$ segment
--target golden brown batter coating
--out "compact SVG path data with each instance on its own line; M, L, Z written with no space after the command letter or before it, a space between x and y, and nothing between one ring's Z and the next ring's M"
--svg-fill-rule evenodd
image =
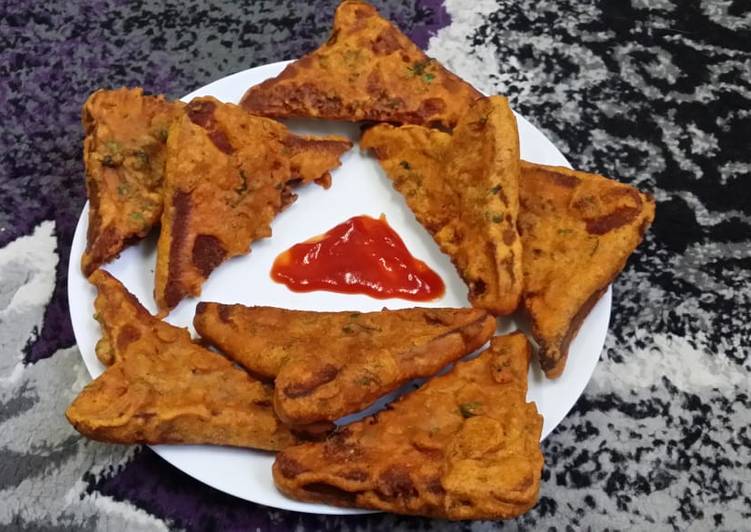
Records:
M293 184L317 181L325 186L329 184L331 170L339 166L341 155L352 146L344 137L302 137L291 134L286 127L276 121L251 115L235 105L222 103L210 97L196 99L186 106L184 114L173 123L169 134L164 188L165 206L161 221L162 229L158 245L155 287L155 297L160 310L166 311L176 306L183 297L199 294L203 283L217 266L229 258L249 253L249 246L254 240L271 236L271 220L297 197L290 188Z
M284 494L299 500L374 509L398 513L453 519L502 519L517 516L529 510L537 502L543 459L539 445L542 421L534 404L525 402L530 347L522 333L493 338L490 348L472 361L459 363L446 375L433 378L418 390L405 396L389 409L345 427L322 442L304 444L288 448L278 454L273 469L275 484Z
M322 350L293 357L282 366L275 381L274 408L282 420L291 425L304 425L335 420L343 416L360 411L379 398L415 378L431 376L447 365L479 348L489 340L496 328L495 319L483 311L475 309L411 309L402 311L383 311L382 316L349 313L339 313L338 319L329 320L330 328L328 344ZM383 326L396 342L386 346L373 337L380 334L381 324L389 318L392 322ZM414 335L422 330L433 330L434 337L424 340Z
M197 307L193 325L200 336L253 374L266 380L276 379L283 366L290 361L310 356L352 361L359 353L390 353L394 358L410 364L420 363L424 354L433 352L435 357L442 358L447 355L436 350L447 346L445 338L450 338L453 347L458 332L468 347L477 344L468 353L484 344L494 332L495 322L485 312L476 309L416 308L363 313L354 311L330 312L303 311L261 306L249 307L237 304L229 305L201 301Z
M110 366L119 360L124 350L117 346L127 346L128 338L141 336L141 329L155 321L153 317L140 303L137 298L126 289L120 282L107 272L103 270L95 272L89 280L97 287L97 296L94 302L95 313L94 318L98 321L103 333L96 345L95 351L97 357L103 365ZM174 335L182 342L191 342L191 337L187 329L173 327L165 323L165 330L170 328L174 330Z
M418 126L393 127L383 123L365 131L361 141L362 148L373 150L395 187L404 197L418 220L432 235L436 242L451 259L469 288L469 299L472 305L498 315L511 314L519 304L522 287L522 250L516 227L518 211L519 145L516 121L504 97L495 96L478 100L466 111L452 135Z
M82 121L85 134L84 145L84 158L87 194L89 199L89 219L86 250L81 259L82 272L87 276L103 264L113 259L128 245L144 237L159 220L162 212L162 191L167 134L171 122L180 111L183 103L166 101L163 96L145 96L141 88L114 90L97 90L86 100L82 112Z
M68 420L83 435L96 440L119 443L172 443L225 445L272 450L277 450L295 443L296 439L273 413L271 387L255 380L227 359L194 343L185 329L175 327L150 315L116 279L102 270L98 270L90 278L99 290L96 302L103 322L118 312L123 316L116 328L104 327L105 339L114 352L113 363L104 373L84 388L65 413Z
M655 204L652 198L630 186L598 175L562 168L523 162L520 195L521 206L518 225L524 252L524 305L531 319L534 336L540 345L539 360L548 378L558 377L564 369L569 345L587 314L625 265L627 259L641 241L645 232L654 219Z
M475 99L482 96L477 90L432 59L391 23L380 16L375 8L365 2L348 0L341 3L336 11L332 36L320 48L286 67L281 74L249 89L240 104L251 113L276 117L309 117L353 121L368 120L418 124L452 128Z

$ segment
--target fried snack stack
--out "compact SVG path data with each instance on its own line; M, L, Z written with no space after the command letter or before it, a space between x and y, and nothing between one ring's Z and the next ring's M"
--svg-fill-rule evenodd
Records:
M526 403L527 375L530 347L522 333L507 336L494 338L489 349L472 361L459 363L449 374L434 378L384 411L343 428L325 441L290 447L278 454L273 469L275 483L283 493L298 500L452 519L498 519L518 516L537 502L543 459L539 445L542 420L533 403Z
M138 241L161 221L154 297L164 315L187 295L198 295L204 281L219 264L232 257L249 253L249 245L257 239L271 236L270 223L277 213L296 199L293 186L314 181L327 188L331 183L330 172L339 166L341 155L351 147L351 141L342 137L304 137L291 134L286 127L276 121L251 115L234 105L222 103L212 97L198 98L187 104L166 101L163 96L146 96L140 88L94 92L84 105L82 120L85 132L84 157L89 208L89 222L86 250L81 260L82 271L88 277L100 266L116 257L126 246Z
M431 376L447 365L473 352L487 342L496 330L495 320L484 311L476 309L420 308L365 313L296 311L267 307L248 307L210 303L200 303L193 323L201 336L251 372L275 379L274 408L282 420L296 427L333 421L363 409L379 398L415 378Z
M293 184L317 181L327 187L330 182L330 171L339 166L339 157L352 146L350 141L342 137L302 137L291 134L286 127L276 121L251 115L235 105L222 103L211 97L194 99L185 109L185 113L171 125L169 134L164 188L165 204L158 247L155 280L155 298L160 309L165 312L176 306L183 297L199 295L203 283L217 266L229 258L249 253L249 245L255 240L271 236L271 220L297 198L292 189Z
M548 378L559 377L565 366L569 345L587 314L625 264L654 218L654 200L634 188L600 176L558 168L547 170L548 179L538 179L540 165L527 165L523 174L520 168L518 137L514 118L503 97L482 98L474 89L452 87L453 73L444 78L445 69L432 60L407 69L414 75L403 80L404 61L418 58L413 44L365 2L345 1L338 7L331 39L316 51L288 66L280 76L248 89L241 105L260 114L415 124L398 127L381 123L365 131L361 141L363 148L371 148L417 218L452 261L469 288L470 304L501 316L514 312L522 299L533 324L533 333L540 346L539 359ZM576 205L564 205L565 194L555 194L556 184L574 183ZM422 112L403 112L418 105L425 108L439 104L449 115L431 116ZM451 134L424 126L455 128ZM425 65L432 65L441 74L425 73ZM445 108L445 93L455 93ZM528 174L533 191L523 181ZM518 238L523 224L528 234ZM398 84L398 92L390 89L390 83ZM418 79L427 82L427 87L414 82ZM602 244L602 250L586 248Z
M495 96L474 101L466 110L452 134L413 125L398 127L382 124L367 130L361 140L361 147L372 150L420 223L430 232L436 242L451 259L469 289L469 300L473 306L485 309L496 315L508 315L518 307L522 289L522 249L516 226L519 207L518 194L520 166L518 133L515 119L505 98Z
M183 104L179 102L170 102L161 96L145 96L141 88L98 91L89 96L83 107L82 122L84 133L84 159L87 195L89 199L87 246L81 260L81 269L87 277L105 263L115 258L126 246L143 238L159 220L162 212L162 191L167 134L171 122L179 113Z
M187 330L175 327L150 315L116 278L99 269L89 278L99 290L97 298L98 318L104 323L119 321L115 326L104 326L104 338L97 347L104 345L110 353L104 358L113 364L100 376L84 388L67 410L66 417L81 434L96 440L119 443L173 443L226 445L271 450L277 450L295 443L296 439L287 427L281 423L272 409L272 387L255 380L225 358L202 347L192 341Z
M365 2L348 0L341 3L336 11L332 33L328 41L318 49L287 66L280 75L250 88L242 98L241 106L253 114L275 117L308 117L352 121L367 120L416 124L452 128L475 99L482 96L477 90L432 59L391 23L380 16L375 8Z
M87 245L80 267L98 291L94 307L103 332L95 354L108 369L80 392L65 414L76 430L93 439L121 443L193 443L280 450L272 469L280 492L298 500L450 519L506 519L528 511L537 501L543 460L539 444L543 419L526 397L530 344L521 332L494 338L496 318L523 309L530 317L541 367L549 379L563 374L570 344L587 314L624 266L654 218L655 200L630 186L593 174L521 161L517 122L504 96L487 97L431 59L365 1L344 0L337 9L331 38L320 48L287 66L280 75L248 89L239 106L203 96L185 104L131 89L95 92L84 105L86 185L90 203ZM162 317L187 296L197 296L210 273L227 259L249 253L252 242L270 236L272 219L296 199L293 186L315 182L326 187L351 143L347 138L297 136L271 117L297 117L369 122L360 144L374 153L397 191L467 284L470 309L420 308L374 312L318 312L200 302L193 323L206 344L194 342L188 331L151 316L117 279L99 268L160 223L154 293ZM375 415L333 430L337 420L360 411L417 377L430 380ZM489 348L474 359L459 361L492 339ZM302 443L302 434L323 440Z

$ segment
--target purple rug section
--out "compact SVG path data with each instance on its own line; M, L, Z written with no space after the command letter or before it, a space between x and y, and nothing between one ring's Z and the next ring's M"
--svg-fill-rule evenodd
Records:
M117 474L97 480L89 477L89 492L95 491L119 501L127 501L148 512L169 521L176 527L189 530L243 531L248 530L343 530L366 529L380 530L403 529L426 529L432 521L428 519L395 516L381 513L347 516L326 516L279 510L251 503L221 492L201 483L167 463L148 448L141 448L127 465Z

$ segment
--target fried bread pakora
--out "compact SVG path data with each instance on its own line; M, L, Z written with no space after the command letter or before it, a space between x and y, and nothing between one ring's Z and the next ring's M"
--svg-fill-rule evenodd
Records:
M276 214L295 200L291 185L316 181L327 187L330 182L330 171L340 165L339 157L351 147L351 142L343 137L302 137L291 134L284 125L270 119L253 116L235 105L222 103L212 97L195 99L186 106L184 114L173 123L169 134L164 188L165 206L161 221L162 228L158 244L155 286L155 298L162 312L172 309L186 296L199 294L203 283L217 266L229 258L249 253L249 246L254 241L271 235L270 224Z
M337 370L330 380L352 379L360 395L390 379L398 378L395 372L432 374L426 367L436 365L435 360L442 360L436 370L459 357L456 352L462 351L467 354L478 348L488 340L495 329L495 321L479 309L418 308L372 312L324 312L291 310L274 307L231 305L201 301L196 308L194 327L203 340L216 347L255 376L267 380L277 379L286 364L312 356L320 362L310 362L314 366L330 365ZM306 368L309 362L299 362L299 369ZM373 366L380 362L381 368L368 367L369 360Z
M297 439L279 420L273 412L271 387L255 380L227 359L193 342L187 330L173 326L150 315L117 279L99 269L89 278L98 289L97 308L117 308L124 316L115 336L113 330L105 327L104 335L116 353L113 364L100 376L84 388L67 410L65 415L78 432L92 439L118 443L172 443L225 445L270 450L277 450L296 443Z
M328 346L319 351L293 357L282 366L275 381L274 407L281 420L291 425L300 426L335 420L343 416L360 411L379 398L415 378L432 376L442 368L479 348L489 340L497 328L495 319L480 309L409 309L404 311L382 312L388 316L346 313L338 315L341 333L334 335ZM390 318L391 323L383 324L387 334L395 335L401 330L399 343L386 345L376 339L365 340L383 333L378 324ZM420 339L412 335L421 328L433 331L433 337L415 345ZM337 343L337 338L356 337L357 348L350 346L341 350L348 342ZM333 332L337 330L331 322ZM368 346L369 341L376 345Z
M141 88L114 90L97 90L86 100L82 112L82 121L85 135L84 144L84 157L86 186L89 203L87 246L81 260L82 271L87 276L103 264L115 258L128 245L144 237L159 220L162 212L162 189L166 142L169 125L181 109L182 103L168 101L162 96L145 96Z
M95 313L94 318L98 321L103 333L96 345L95 350L96 355L100 362L106 366L110 366L120 360L123 350L120 346L127 346L131 338L139 338L147 327L155 321L153 317L127 289L116 279L104 270L93 273L89 280L97 287L97 296L94 302ZM182 343L191 342L191 337L187 329L177 328L165 324L165 330L169 329L176 340Z
M308 117L352 121L367 120L417 124L452 128L474 100L481 97L481 93L428 56L390 22L380 16L374 7L362 1L343 1L336 10L332 35L320 48L287 66L281 74L249 89L243 97L240 105L252 113L275 117Z
M520 195L521 207L518 225L522 241L524 257L524 306L530 317L533 333L540 346L538 357L547 377L559 377L565 366L569 345L587 314L626 264L626 260L640 243L655 214L655 202L651 197L630 186L598 175L562 168L523 162Z
M508 315L518 307L522 288L522 250L516 227L518 211L519 145L516 121L504 97L496 96L477 100L466 112L451 135L419 126L396 127L380 123L364 133L361 142L363 148L372 149L394 186L403 196L419 222L429 231L444 253L450 256L459 273L469 288L469 300L473 306L485 309L496 315Z
M433 378L416 391L393 403L389 409L340 429L323 441L290 447L279 453L273 467L274 483L283 494L298 500L381 510L397 513L454 519L500 519L518 516L533 507L538 498L543 459L539 444L543 421L534 404L525 402L530 346L522 333L515 334L493 338L490 348L471 361L459 363L446 375Z

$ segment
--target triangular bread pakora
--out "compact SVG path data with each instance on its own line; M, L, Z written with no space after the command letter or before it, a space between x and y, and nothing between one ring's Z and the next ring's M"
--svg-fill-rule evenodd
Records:
M255 114L277 117L308 117L352 121L367 120L417 124L452 128L475 99L482 96L477 90L432 59L391 23L380 16L374 7L362 1L344 1L337 8L331 37L321 47L286 67L281 74L249 89L241 100L241 106Z
M89 202L87 245L81 260L82 271L87 276L103 264L115 258L128 245L144 237L159 220L162 212L162 190L167 133L171 122L180 111L182 103L168 101L162 96L146 96L141 88L114 90L97 90L86 100L82 112L82 122L85 135L84 144L84 158L86 185Z
M173 308L186 296L199 294L203 283L217 266L229 258L249 253L249 245L254 241L271 235L270 224L276 214L296 199L290 185L316 181L328 187L330 177L329 172L340 165L339 157L351 147L351 142L343 137L303 137L291 134L286 127L276 121L251 115L237 106L220 102L213 98L206 97L193 100L186 106L184 114L173 123L169 134L164 188L165 206L161 221L162 227L158 244L155 289L155 298L162 312Z
M100 362L106 366L110 366L119 361L125 349L132 340L141 337L145 329L159 323L119 281L106 271L102 270L94 273L90 278L97 290L97 296L94 302L95 313L94 318L98 321L103 333L96 345L95 352ZM178 328L165 323L159 328L165 331L170 331L170 335L182 343L192 342L188 329Z
M524 305L530 317L534 336L540 345L538 357L547 377L554 378L561 374L565 366L569 345L587 314L624 266L628 257L640 243L646 230L654 219L655 204L652 198L630 186L601 176L568 169L522 162L520 197L521 204L518 225L521 236L524 256Z
M412 125L399 127L383 124L376 125L362 135L361 146L372 150L420 223L430 232L438 245L451 259L469 288L469 300L473 306L485 309L497 315L507 315L518 307L522 286L522 250L516 227L518 208L518 183L520 170L518 133L514 116L505 98L496 96L476 101L466 109L453 134Z
M479 309L419 308L373 312L321 312L289 310L270 307L249 307L202 302L198 305L194 325L200 336L254 374L276 379L275 406L277 413L285 422L299 426L334 420L361 410L380 397L414 378L431 376L445 366L481 347L494 333L496 325L493 317Z
M459 363L446 375L433 378L416 391L404 396L387 410L342 428L324 441L290 447L279 453L273 467L274 481L283 494L298 500L450 519L499 519L517 516L534 506L538 498L543 459L539 444L543 420L533 403L526 403L527 378L530 346L522 333L493 338L489 349L473 360Z
M114 329L105 327L104 334L115 353L112 365L100 376L84 388L67 410L66 417L80 433L92 439L120 443L165 443L210 444L277 450L295 443L296 439L273 413L271 387L253 379L227 359L193 342L187 330L173 326L150 315L116 279L102 270L98 270L89 278L98 289L97 308L104 323L120 313L121 323Z

